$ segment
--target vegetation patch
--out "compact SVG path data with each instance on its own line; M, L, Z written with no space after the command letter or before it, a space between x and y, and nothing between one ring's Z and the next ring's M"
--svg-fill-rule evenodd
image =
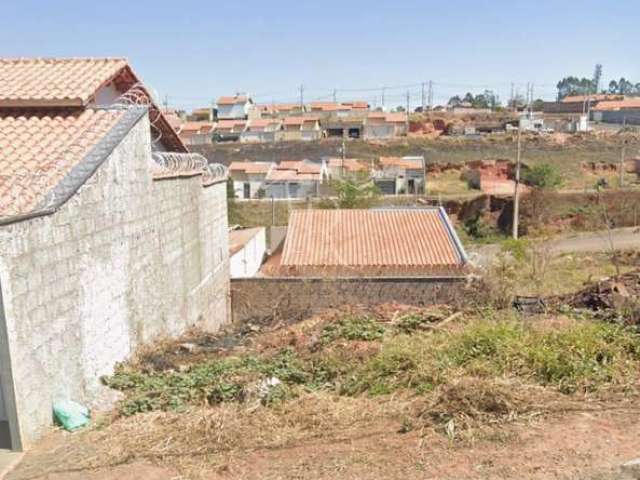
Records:
M376 396L402 391L420 395L429 394L461 378L486 380L513 379L530 384L547 387L564 394L610 391L629 392L635 389L640 373L640 337L635 330L607 323L591 321L574 322L561 328L542 328L527 324L508 315L497 318L476 318L448 330L423 330L423 326L433 324L433 318L408 315L396 322L383 324L368 316L345 316L323 327L318 344L281 348L275 352L214 359L177 370L147 373L122 365L115 374L105 380L107 385L127 393L119 411L125 415L156 410L180 411L189 405L257 402L272 405L310 391L326 391L341 396ZM363 348L363 344L373 344L376 348Z

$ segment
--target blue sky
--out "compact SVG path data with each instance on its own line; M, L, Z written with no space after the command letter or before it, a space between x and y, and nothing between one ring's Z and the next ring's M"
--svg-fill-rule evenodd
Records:
M333 88L338 89L338 99L364 99L379 104L382 86L387 86L387 104L405 104L406 90L410 91L412 105L420 102L420 82L433 80L435 102L443 102L454 93L479 92L485 87L494 89L506 101L513 81L524 94L526 82L534 82L536 95L552 99L558 79L568 74L591 76L595 62L603 64L605 81L623 76L640 83L640 1L619 0L613 6L601 1L500 0L348 1L198 1L164 2L141 0L99 2L84 0L0 0L0 55L7 57L28 56L127 56L138 73L161 97L168 96L170 105L188 108L209 103L219 95L243 91L251 93L261 102L296 100L301 83L305 88L305 100L330 99Z

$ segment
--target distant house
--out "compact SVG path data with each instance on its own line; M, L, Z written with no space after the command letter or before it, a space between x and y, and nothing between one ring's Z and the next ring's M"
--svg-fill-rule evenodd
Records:
M245 130L247 121L243 120L219 120L214 129L214 140L219 142L232 141L238 141L243 131Z
M211 144L213 141L213 132L216 124L212 122L196 121L198 122L185 122L179 126L178 133L182 141L187 145L200 145Z
M592 120L599 122L621 124L640 125L640 98L626 98L626 99L606 101L600 101L592 110Z
M369 110L370 109L370 105L365 101L351 101L347 102L342 102L343 105L351 107L351 111L355 113L362 113L366 114Z
M262 227L234 230L229 232L229 258L230 278L245 278L255 276L259 271L266 254L266 229Z
M274 198L298 198L315 197L319 195L321 182L327 177L327 173L323 165L305 160L298 161L282 161L269 171L266 177L264 188L267 197Z
M348 138L360 138L363 136L364 122L363 118L355 118L351 117L347 118L339 117L330 117L322 119L321 123L322 127L326 133L327 137Z
M374 182L383 193L388 195L424 193L425 189L425 161L423 156L408 156L406 157L380 157L379 162L379 167L373 173Z
M232 162L229 166L229 174L233 182L233 186L235 197L244 199L257 198L261 197L265 193L264 186L268 173L275 167L275 163L261 162L246 162Z
M271 143L280 140L282 127L282 121L278 119L261 118L259 119L253 119L249 120L245 129L240 136L240 141L243 143Z
M237 120L248 119L250 113L254 106L253 101L248 95L236 95L234 96L224 96L217 99L217 117L221 120Z
M194 109L188 117L188 121L196 121L213 122L215 117L215 109L212 107L203 107Z
M342 158L331 157L329 158L324 158L323 163L326 167L326 171L329 178L337 178L352 177L360 175L366 175L369 171L369 167L363 162L357 159L349 158L342 159Z
M322 130L317 116L286 116L283 121L283 131L281 136L284 141L310 141L322 138Z
M408 114L404 112L394 112L390 113L382 112L370 112L366 118L364 126L364 139L371 140L389 139L407 135Z
M467 162L468 170L464 173L464 177L467 181L470 187L478 189L485 193L490 195L507 196L513 196L515 188L515 183L513 179L514 165L510 160L502 160L483 160ZM525 185L521 184L520 187L523 192L528 189Z
M269 117L281 117L291 115L302 115L304 112L304 108L301 104L297 103L282 103L278 104L269 104L257 105L256 108L259 111L262 118Z
M336 210L295 210L291 212L286 237L279 264L273 265L265 274L283 276L323 277L399 276L434 277L464 277L467 260L465 251L446 213L443 208L413 208L407 209Z

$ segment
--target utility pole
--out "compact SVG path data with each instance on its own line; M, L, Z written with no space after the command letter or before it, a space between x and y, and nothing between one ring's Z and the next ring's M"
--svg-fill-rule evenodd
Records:
M163 103L165 112L166 114L168 111L169 99L168 94L165 94Z
M515 111L515 100L514 96L515 92L515 86L513 82L511 84L510 104L509 106L511 107L512 111Z
M514 239L518 239L519 215L519 188L520 178L521 156L521 127L520 120L518 125L517 144L516 165L515 178L514 194L513 215L513 222L512 220L513 228L512 235Z
M620 187L624 186L625 161L626 151L626 140L625 140L622 147L620 160L619 175L619 179Z
M343 129L342 139L341 158L341 178L344 178L344 167L346 156L346 131L347 130Z
M426 105L425 94L425 83L424 80L421 84L421 102L422 112L426 111L425 110Z
M410 128L409 122L410 102L410 93L411 92L407 91L406 96L406 118L405 125L406 133L407 137L409 133L409 126Z
M433 82L430 80L429 79L428 86L428 104L430 111L433 107Z
M301 84L299 88L300 94L300 104L302 110L304 107L304 85Z
M385 93L386 87L382 87L382 91L381 100L382 109L384 112L385 108Z
M337 103L337 91L334 87L333 92L333 102L336 103Z

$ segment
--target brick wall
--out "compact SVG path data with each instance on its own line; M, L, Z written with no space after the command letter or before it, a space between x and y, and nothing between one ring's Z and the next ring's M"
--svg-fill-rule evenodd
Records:
M213 331L227 320L229 297L226 186L224 182L203 188L200 176L159 180L152 180L148 119L146 115L127 135L89 181L54 214L0 227L0 279L3 296L17 411L23 444L27 445L47 430L52 422L52 402L58 398L68 398L90 404L100 390L99 376L111 373L115 363L126 359L138 346L160 336L177 335L194 324Z
M306 278L258 278L232 279L231 284L232 314L235 322L274 320L296 321L310 315L328 309L346 305L372 305L384 303L400 303L420 306L439 303L456 303L463 293L465 283L463 279L443 278L420 279L414 278L379 278L310 279Z

